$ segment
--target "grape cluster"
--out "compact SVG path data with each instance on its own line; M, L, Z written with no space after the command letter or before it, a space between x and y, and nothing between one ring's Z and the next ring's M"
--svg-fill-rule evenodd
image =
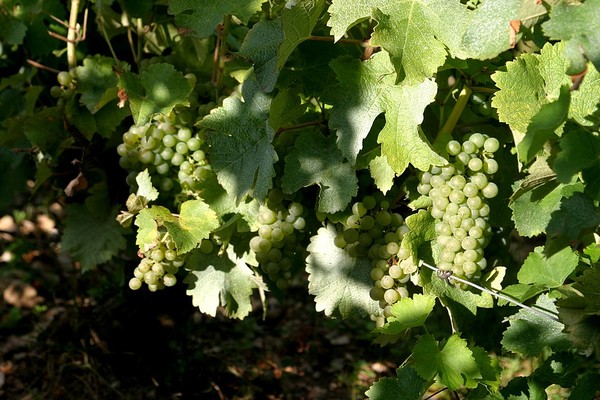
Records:
M278 288L284 289L288 286L293 274L294 260L299 257L303 259L305 250L301 243L306 222L302 215L304 211L301 203L293 202L286 208L283 204L283 195L280 190L275 189L270 192L268 204L260 206L257 221L259 225L257 235L252 238L249 243L251 250L255 252L256 259L262 270Z
M386 317L390 315L391 305L395 303L400 299L409 295L406 285L412 273L416 272L416 267L409 251L401 246L402 239L409 230L401 214L389 211L389 202L384 200L377 204L377 200L372 196L365 196L361 202L354 203L352 207L352 215L348 216L343 226L343 231L335 237L334 243L337 247L346 250L351 257L368 257L372 262L371 277L374 283L370 291L371 298L379 302L381 308Z
M134 185L137 172L147 168L155 184L161 192L172 192L177 181L183 190L193 190L196 182L202 181L210 173L211 168L206 159L206 146L204 138L198 133L194 134L187 125L191 119L185 111L172 112L168 117L161 116L153 121L142 126L133 126L123 134L123 143L117 147L117 151L120 156L120 165L131 172L127 179L130 185Z
M430 213L436 219L435 228L440 250L438 268L444 271L450 271L457 276L470 279L478 279L488 264L484 256L484 249L490 240L491 228L488 221L490 212L488 200L498 195L498 186L489 180L498 170L498 163L492 156L499 148L499 140L480 133L473 133L462 144L452 139L445 148L450 156L450 163L442 167L434 167L420 175L420 182L417 189L420 194L429 197L431 201Z
M180 267L184 265L184 260L182 256L178 255L174 241L170 237L167 232L160 232L161 237L156 246L147 251L140 250L139 254L142 258L139 264L134 271L134 277L130 279L129 286L132 290L136 290L140 289L144 282L147 284L149 290L153 292L168 287L174 286L177 282L176 275Z

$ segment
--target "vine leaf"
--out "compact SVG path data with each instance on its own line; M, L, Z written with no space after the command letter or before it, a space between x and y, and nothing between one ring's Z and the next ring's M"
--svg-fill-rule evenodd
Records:
M297 0L293 2L288 2L288 4L294 4L290 7L286 6L281 14L281 23L283 28L284 38L279 48L277 56L277 68L281 69L292 52L299 44L308 39L320 17L325 5L325 0Z
M174 221L165 221L164 223L169 233L173 239L177 247L178 253L181 254L188 252L193 249L200 243L202 239L208 239L210 232L219 227L219 222L216 213L205 203L201 200L190 200L182 203L179 217Z
M397 335L411 328L424 325L425 321L433 309L435 302L435 296L416 294L411 298L402 298L391 307L392 316L388 317L386 324L376 331L388 335Z
M81 93L80 102L93 114L107 104L115 99L117 95L117 87L118 79L113 70L115 63L113 58L105 57L98 55L91 57L86 57L83 61L83 65L76 68L77 83L76 88L77 92Z
M546 44L539 54L525 54L506 64L506 71L499 71L493 74L492 78L500 90L496 92L492 100L492 106L498 110L499 120L508 124L512 131L517 147L527 132L528 127L532 119L540 110L542 106L559 98L560 88L564 85L571 85L570 79L565 74L566 62L561 55L562 46ZM558 129L556 133L562 133Z
M569 70L570 74L578 73L584 70L588 61L591 61L597 69L600 69L600 34L597 28L600 26L600 0L589 0L582 4L574 4L560 3L552 7L549 20L542 24L542 28L545 34L553 40L561 40L566 41L565 56L569 61L570 65Z
M424 210L420 210L415 214L410 215L406 218L405 222L409 228L409 231L403 236L401 246L411 252L413 258L416 260L420 259L419 252L419 248L422 244L434 240L437 236L435 229L435 220L431 215L431 213Z
M401 174L407 167L409 163L422 170L428 169L430 165L443 165L446 161L433 150L427 140L418 129L423 120L423 112L426 106L434 100L437 89L436 83L430 79L413 84L404 83L395 85L395 73L389 59L383 51L364 62L346 58L338 58L331 63L331 67L336 73L339 83L325 99L333 105L330 121L330 127L337 130L338 145L344 156L354 163L365 139L378 115L385 112L386 123L379 135L378 142L382 144L382 155L387 157L387 162L397 174ZM354 92L353 96L347 95Z
M219 306L223 306L229 317L241 319L245 318L252 310L251 296L254 289L260 288L264 290L266 287L260 278L255 275L242 259L237 258L232 246L228 246L226 253L222 255L214 253L208 255L196 250L192 251L186 261L185 268L189 272L184 281L188 286L186 293L192 297L192 303L202 312L214 317Z
M239 202L248 194L259 200L264 199L272 185L272 178L275 174L273 163L279 160L271 142L274 136L274 131L268 123L271 99L260 91L259 83L254 79L248 79L243 84L242 91L243 101L232 97L225 99L223 106L212 112L198 124L202 127L210 129L208 140L211 147L210 157L212 168L216 171L218 180L230 196L235 198Z
M383 156L377 156L371 160L369 164L369 170L375 184L380 190L384 194L388 192L393 186L393 181L396 175L394 171L391 167L387 161L387 157Z
M533 116L523 139L517 146L517 152L520 161L524 164L528 164L543 148L545 144L561 127L565 122L568 115L571 95L570 97L569 86L563 85L560 90L560 95L557 100L545 104L541 106L539 111Z
M528 256L517 275L519 282L523 284L534 284L545 285L549 288L553 288L562 285L567 277L574 271L578 264L579 258L568 246L550 256L544 255L544 246L538 246Z
M401 392L403 400L420 400L424 391L424 386L428 384L425 380L421 378L415 369L407 366L396 369L396 377L392 378L386 377L380 379L372 385L366 393L370 400L396 400Z
M566 134L561 138L560 145L561 150L557 155L555 160L553 166L557 179L561 182L566 183L570 182L577 173L582 172L583 177L586 182L586 192L598 199L600 196L600 182L594 178L600 175L600 139L595 135L583 130L576 130Z
M137 193L136 191L137 196L142 196L148 201L153 201L157 199L160 193L153 187L149 173L147 168L144 170L137 174L136 178L136 182L138 186Z
M158 230L159 225L163 225L165 221L175 222L176 218L168 209L162 206L157 206L155 205L149 208L142 209L136 217L134 224L138 227L136 238L136 243L142 251L146 252L157 245L159 239Z
M256 23L247 33L238 54L243 57L248 58L253 62L255 74L261 88L265 93L269 93L274 89L280 70L277 66L277 56L279 47L284 39L284 34L282 28L280 19L274 20L262 20Z
M150 121L151 117L156 113L169 114L176 105L188 105L188 97L193 90L187 79L170 64L162 63L151 65L143 72L139 76L129 72L123 72L119 81L119 87L125 90L129 102L132 115L136 125L143 125Z
M503 338L501 342L504 348L512 352L517 353L525 357L532 357L540 355L543 350L547 347L551 348L555 351L566 350L570 348L571 344L568 339L566 334L562 332L564 326L562 323L555 321L526 309L521 309L520 311L509 318L510 325L503 334ZM552 299L545 295L541 295L536 302L537 306L549 311L556 312L557 310Z
M216 213L205 203L201 200L189 200L182 204L179 216L175 216L167 208L160 206L154 206L141 210L137 216L134 224L139 227L136 239L136 243L144 252L156 246L159 239L158 234L158 227L164 225L175 243L179 254L184 254L195 248L202 240L209 237L210 232L217 228L219 224Z
M462 386L473 388L477 386L476 380L482 379L479 367L474 357L465 340L461 338L456 334L449 337L445 344L441 346L437 343L432 335L427 334L421 337L418 341L413 350L414 367L422 378L426 380L430 380L437 376L437 380L442 384L447 386L451 390L455 390Z
M335 227L331 224L326 227L319 229L317 235L312 237L307 249L310 253L306 261L306 269L309 275L309 293L315 296L316 311L324 311L325 315L345 318L375 314L379 313L379 305L377 301L372 300L369 293L372 286L372 280L370 276L371 261L365 258L353 258L345 251L334 246L334 239L337 234Z
M562 198L572 196L574 193L583 191L583 185L579 183L567 185L558 184L554 181L550 181L525 192L515 199L509 206L513 210L512 219L515 223L515 226L521 236L532 237L540 234L545 231L552 219L554 212L560 209Z
M172 0L168 2L169 6L169 13L175 15L175 20L178 26L188 31L187 33L193 36L200 38L207 37L213 34L218 24L222 22L225 16L229 14L234 15L245 24L246 24L252 15L261 10L261 7L264 0L221 0L217 1L209 0Z
M426 78L432 77L445 62L448 50L454 57L465 59L470 58L483 59L492 58L510 47L510 21L518 19L522 0L507 0L492 2L484 2L476 10L469 10L458 1L438 0L403 0L392 2L381 0L366 2L362 1L334 0L329 9L331 17L328 23L336 41L342 38L348 29L363 20L372 18L377 21L371 41L372 45L380 45L389 53L399 80L405 80L410 83L420 82ZM427 57L422 56L424 49L427 53Z
M351 165L343 161L343 157L337 148L333 137L327 138L313 128L303 130L295 142L294 149L289 152L285 159L284 174L280 185L285 193L292 193L303 187L318 184L320 188L318 198L318 212L333 213L343 210L357 193L358 187L358 181Z
M575 193L570 197L563 199L559 210L555 211L547 228L547 234L553 236L559 235L570 240L579 240L581 237L597 228L600 224L600 216L595 205L593 200L586 194L582 193Z
M110 207L107 185L104 181L95 185L89 190L91 194L83 204L79 203L69 204L66 208L66 216L64 233L62 239L62 246L64 250L71 253L74 258L80 261L83 272L89 271L97 265L108 261L121 250L125 249L127 242L124 236L124 231L116 220L119 206Z

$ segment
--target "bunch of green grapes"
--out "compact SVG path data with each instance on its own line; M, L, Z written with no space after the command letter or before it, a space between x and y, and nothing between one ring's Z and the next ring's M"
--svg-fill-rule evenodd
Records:
M446 149L450 157L450 163L442 167L433 167L428 171L421 174L417 190L421 195L428 196L431 200L430 212L436 221L435 227L440 250L438 268L444 271L451 271L454 275L469 279L478 279L487 265L484 250L490 240L491 230L489 222L490 207L487 200L493 198L498 194L498 186L490 180L498 170L498 163L492 156L499 148L499 140L479 133L473 133L462 144L454 140L449 142Z
M266 205L260 205L257 221L259 225L257 235L252 238L249 243L251 250L255 252L256 259L262 270L275 285L281 289L287 288L293 275L295 261L299 258L304 259L305 248L302 246L303 232L307 222L302 216L304 209L300 203L292 202L287 208L283 204L283 194L276 189L270 192Z
M120 156L120 166L132 172L128 177L128 184L133 185L138 172L147 168L155 184L161 192L172 192L177 181L183 190L193 190L196 182L202 181L210 172L211 168L206 159L206 146L204 138L199 133L193 133L192 129L182 122L180 116L189 121L188 114L172 112L168 117L160 116L153 121L142 126L133 126L123 134L123 143L117 147L117 151Z
M145 282L149 290L153 292L168 287L174 286L177 282L176 275L179 269L184 263L184 258L177 253L175 242L171 238L165 230L159 233L160 239L157 245L151 249L144 251L140 250L139 254L142 259L134 271L134 277L129 280L129 287L133 290L139 290Z
M391 305L409 295L406 285L416 268L409 251L401 246L402 239L409 230L401 214L389 211L389 201L383 200L378 205L375 198L371 196L365 196L361 202L354 203L352 207L352 214L348 217L343 225L343 232L335 237L334 243L337 247L346 250L351 257L366 257L372 260L371 276L373 283L370 293L371 298L378 301L385 317L390 315Z

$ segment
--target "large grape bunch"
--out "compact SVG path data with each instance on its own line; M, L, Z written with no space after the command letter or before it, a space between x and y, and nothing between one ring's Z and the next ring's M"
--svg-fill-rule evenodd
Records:
M269 199L266 204L260 206L257 221L259 225L257 235L252 238L249 243L251 250L255 252L256 259L265 275L280 289L287 289L295 271L296 260L303 260L305 256L305 248L302 243L304 236L303 231L307 223L303 216L304 210L302 205L297 202L292 202L285 208L283 201L283 193L277 189L272 189L269 194Z
M159 230L159 239L157 245L147 250L141 250L137 253L141 258L139 265L133 270L134 277L129 280L129 287L133 290L139 290L145 283L150 291L156 291L168 287L174 286L177 282L176 275L180 267L184 265L184 258L177 253L175 242L171 238L165 228L161 227Z
M378 201L372 196L365 196L362 200L353 204L352 213L344 222L342 232L335 237L334 243L337 247L346 250L351 257L366 257L372 261L371 277L374 283L369 293L372 299L378 301L385 317L391 316L391 306L401 298L408 297L409 293L407 284L411 276L417 269L409 251L401 246L402 239L409 230L401 214L389 211L390 203L386 200Z
M211 167L207 162L205 153L206 145L201 135L193 132L189 126L187 115L182 122L181 116L186 114L173 112L168 116L159 116L153 121L142 126L133 126L123 134L123 143L117 147L117 152L121 156L119 165L130 172L128 179L128 184L133 185L138 171L148 169L154 183L162 193L168 193L180 188L184 190L193 190L196 182L202 181L210 172Z
M450 157L450 163L442 167L433 167L420 175L420 182L417 189L420 194L429 197L431 201L430 211L436 222L437 244L440 250L438 268L444 271L451 271L454 275L464 278L477 280L487 265L484 250L490 239L491 229L489 222L490 207L487 200L493 198L498 194L498 186L490 180L498 170L498 162L492 157L499 148L499 140L480 133L472 133L462 144L455 140L448 142L446 149Z

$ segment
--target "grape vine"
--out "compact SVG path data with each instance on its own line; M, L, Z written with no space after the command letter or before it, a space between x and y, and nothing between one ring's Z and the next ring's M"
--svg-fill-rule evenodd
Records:
M0 100L0 161L5 193L0 199L3 211L21 194L57 196L66 209L61 249L70 254L84 273L106 263L122 263L132 290L184 290L202 313L244 319L252 314L254 303L305 284L317 310L334 317L374 319L374 341L385 345L404 337L413 349L394 377L382 378L367 393L368 398L422 398L434 382L471 399L535 398L554 384L561 384L574 400L597 397L598 320L597 282L600 278L600 161L600 38L600 1L451 0L395 1L332 0L193 2L182 0L148 2L135 8L132 2L90 3L84 13L75 0L70 7L44 0L46 8L26 4L0 6ZM501 378L500 357L535 359L537 370L507 384ZM504 331L492 339L471 327L482 315ZM555 365L566 354L579 372L558 379ZM94 25L87 40L77 20L89 11ZM69 23L54 24L69 14Z

